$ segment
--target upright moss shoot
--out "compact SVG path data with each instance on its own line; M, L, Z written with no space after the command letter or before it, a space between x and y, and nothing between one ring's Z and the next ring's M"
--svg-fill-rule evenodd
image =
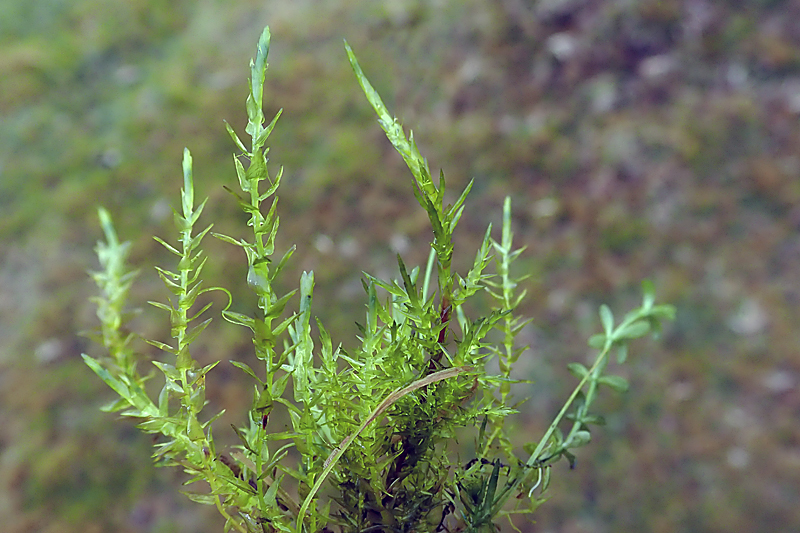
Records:
M175 213L177 245L155 238L179 259L173 270L155 267L170 295L166 302L150 302L170 316L172 342L148 341L166 354L166 360L154 363L165 379L157 399L148 397L128 336L122 333L127 295L135 274L126 267L128 244L119 242L107 211L98 211L105 238L97 247L101 270L92 274L101 292L96 299L101 328L97 337L109 354L103 358L83 356L88 366L120 396L104 409L137 419L142 430L161 436L154 457L159 464L181 466L190 476L187 484L204 482L206 489L185 493L194 501L215 506L225 520L225 530L243 533L339 531L343 532L494 531L501 517L531 512L542 502L551 481L551 466L562 457L573 464L576 450L590 441L592 427L603 422L591 409L602 385L622 393L629 387L624 379L608 372L610 353L616 349L618 364L626 362L628 341L656 330L676 312L671 306L655 304L654 287L645 281L643 303L616 324L608 306L600 307L602 331L588 341L598 354L590 368L575 362L567 366L579 381L541 439L524 447L525 454L513 449L503 420L517 411L510 396L513 366L525 349L516 339L528 320L515 314L526 293L520 287L526 276L514 274L514 262L524 250L514 247L509 198L504 203L500 241L495 241L489 226L466 274L453 271L454 235L472 183L463 190L453 205L445 205L446 179L442 172L436 181L413 140L392 117L362 71L350 46L344 45L355 76L387 137L409 167L413 194L428 217L432 230L431 252L425 271L407 265L398 255L399 279L382 280L365 273L366 314L357 331L360 346L345 351L318 320L318 336L311 333L314 272L303 272L297 290L278 295L274 285L294 251L294 246L277 258L274 241L279 228L278 192L283 170L269 174L266 144L281 112L268 123L261 108L271 33L265 28L250 66L247 145L230 126L226 127L239 152L233 159L239 192L225 186L246 214L252 235L244 240L214 233L215 237L243 249L248 265L246 282L255 295L253 315L221 310L223 319L249 329L258 365L230 361L254 380L253 403L243 424L233 428L240 445L223 451L215 446L211 424L221 413L205 415L205 382L217 362L200 368L190 349L212 318L203 318L210 305L197 309L197 297L207 291L227 289L202 286L203 240L212 227L196 230L205 202L195 203L190 152L184 152L180 210ZM464 460L451 445L458 429L475 430L476 456ZM487 314L469 317L464 304L485 290L493 303ZM269 421L275 408L287 412L292 429L278 432ZM497 358L500 374L488 373L487 364ZM287 460L290 449L296 450L299 462Z

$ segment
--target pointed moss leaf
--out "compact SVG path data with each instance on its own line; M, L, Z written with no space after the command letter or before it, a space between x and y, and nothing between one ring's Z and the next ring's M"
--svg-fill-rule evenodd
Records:
M279 217L275 215L278 199L276 196L265 219L265 223L259 228L257 228L257 232L262 235L266 233L267 235L267 239L264 245L264 255L267 256L274 254L274 244L275 238L279 225Z
M157 361L152 361L153 365L160 369L164 375L172 381L178 381L181 377L181 373L177 370L175 366L170 364Z
M168 416L168 411L170 395L170 390L166 383L159 395L158 402L158 406L159 414L162 418Z
M289 300L293 297L297 291L296 289L286 294L272 304L271 305L267 314L267 317L272 318L276 318L282 314ZM308 304L310 306L310 301L309 299ZM310 298L310 295L305 295L307 296ZM301 306L304 304L301 302ZM301 308L301 313L303 310Z
M401 256L397 253L397 258L399 269L405 288L405 293L408 297L412 306L415 308L419 308L419 299L416 285L409 275Z
M457 209L450 219L450 222L448 226L450 233L454 232L457 224L460 219L464 209L464 206Z
M210 224L203 230L194 236L191 240L188 249L192 252L198 248L202 240L205 236L211 229L213 226L213 224ZM198 252L198 256L201 252Z
M319 318L315 317L315 321L316 321L319 332L320 341L322 352L322 357L323 361L327 361L333 358L332 340L329 333L327 331Z
M171 312L173 311L173 308L170 306L161 302L153 301L148 301L147 303L155 307Z
M289 378L292 376L289 374L284 374L273 383L272 392L273 396L278 396L282 395L285 389L288 384Z
M179 350L176 356L176 368L181 369L190 369L194 366L194 361L190 353L188 345L184 345L182 349Z
M440 169L440 174L438 188L432 189L429 193L433 192L437 204L443 205L444 194L446 189L446 180L445 175L442 169ZM420 170L425 173L428 182L432 183L433 185L426 159L421 160L424 164ZM416 152L420 153L413 138L413 131L410 134L410 140L412 143ZM452 214L452 208L447 210Z
M200 425L198 419L191 415L188 419L186 429L186 433L189 438L194 441L198 441L204 439L205 435Z
M552 468L543 468L544 472L541 487L541 492L543 493L547 491L550 485L551 479L551 474Z
M471 190L474 183L474 179L471 179L470 181L464 189L450 211L461 209L465 201L467 196ZM441 172L441 177L445 176Z
M160 238L156 236L153 236L153 239L160 243L162 245L168 250L179 257L183 255L183 254Z
M247 176L247 174L242 163L235 154L233 158L239 184L242 191L246 193L250 192L251 186ZM222 187L236 197L240 206L249 206L249 204L241 199L238 195L226 186Z
M250 154L250 159L248 168L246 170L245 174L248 180L252 182L253 186L266 177L266 161L265 154L260 150L256 150Z
M257 453L253 449L248 440L245 433L234 425L231 423L231 427L236 434L245 448L252 453Z
M213 305L210 301L200 309L193 315L187 318L187 322L188 320L190 322L195 320L198 318ZM207 290L211 290L212 289L208 289L206 290L201 291L203 292L207 292Z
M487 287L484 287L484 290L490 294L494 299L501 301L504 299L502 295L492 290ZM486 286L487 285L491 282L486 282Z
M188 345L194 342L199 334L205 329L212 320L212 318L208 318L187 332L186 336L185 336L183 341L184 345Z
M251 137L255 137L259 132L263 122L263 112L261 108L263 93L255 97L253 94L249 95L246 101L246 110L248 117L248 124L246 125L245 130Z
M182 293L182 289L179 284L169 278L172 273L162 270L157 267L159 276L169 291L176 295L180 295Z
M201 289L199 282L184 293L180 301L181 310L185 311L192 307L195 301L200 294L206 290ZM191 277L188 282L190 284L193 282ZM191 320L187 318L186 321Z
M605 375L596 380L600 383L608 386L614 390L619 393L623 393L628 391L629 387L628 381L620 376L614 375Z
M259 383L263 385L263 383L260 379L255 373L250 366L244 363L232 360L229 361L229 362L249 375L255 380Z
M407 298L407 294L396 282L390 283L379 279L366 272L362 272L368 283L371 283L385 290L391 294L400 298L405 299ZM366 292L367 285L365 283L364 287Z
M249 483L241 480L235 477L231 477L228 481L238 489L241 493L255 495L256 491ZM257 532L260 528L260 524L256 524L254 520L250 519L250 524L252 524L248 529L248 531Z
M149 339L145 339L146 342L168 353L177 354L177 350L170 345L157 340Z
M113 376L96 360L85 354L81 354L84 361L108 386L123 398L130 398L130 392L126 384Z
M103 405L99 408L102 412L116 412L131 406L130 402L124 398L118 398L115 400L110 402Z
M226 409L222 409L216 414L209 419L209 420L202 424L203 429L209 428L209 433L211 432L210 425L220 418L226 413ZM213 444L213 441L210 440L210 443ZM214 453L212 449L212 451L212 456ZM205 402L208 403L210 402Z
M228 322L246 327L255 332L255 321L253 318L243 314L230 311L223 311L222 315Z
M297 318L297 314L293 314L279 324L273 328L273 334L278 335L284 332ZM294 290L285 296L290 297L295 294L296 290Z
M103 230L109 248L115 249L121 246L120 245L116 232L114 228L110 213L104 208L100 207L98 210L98 214L100 221L101 227Z
M217 495L204 493L198 493L186 491L179 491L184 495L192 501L198 503L206 505L217 505L219 498Z
M180 233L185 233L191 231L191 224L189 219L183 216L179 213L173 209L173 223Z
M261 131L261 133L254 140L254 145L258 147L263 146L266 140L272 131L283 111L282 107L278 111L275 116L267 127Z
M377 296L374 284L368 284L368 291L367 315L366 326L366 331L369 335L374 336L377 329L378 317L377 309L378 305Z
M178 264L178 269L182 272L188 272L192 270L193 264L192 257L185 255L183 255ZM183 290L183 287L180 288Z
M205 391L204 387L200 387L202 388L198 388L191 393L189 402L191 411L198 414L207 403L205 399ZM203 427L201 424L201 428Z
M173 424L173 419L157 418L156 419L146 420L138 424L137 427L149 433L167 433ZM137 416L133 412L126 416Z
M428 214L435 238L434 245L440 248L450 241L445 234L439 211L431 199L426 195L421 195L421 206L425 209Z
M221 361L217 360L201 368L199 372L197 372L198 378L198 379L202 376L204 376L219 364L220 362Z
M213 236L227 243L242 247L246 247L250 246L248 242L243 239L241 240L237 240L233 238L223 234L212 232Z
M278 188L280 184L280 179L282 175L282 167L281 170L274 180L273 184L263 193L259 197L259 202L263 201L271 196L275 193Z
M270 484L268 489L265 495L265 501L276 501L276 497L278 489L283 481L285 475L282 474Z
M284 254L279 261L273 268L273 278L282 271L288 261L293 255L296 250L296 246L292 245Z

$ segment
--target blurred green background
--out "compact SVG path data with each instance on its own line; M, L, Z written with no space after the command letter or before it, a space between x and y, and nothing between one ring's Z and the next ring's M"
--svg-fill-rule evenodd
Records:
M519 267L533 276L523 313L535 319L523 335L532 348L521 359L517 376L536 381L517 394L531 398L516 421L518 441L537 440L574 383L564 364L590 356L584 340L598 328L597 306L605 301L620 315L639 301L639 280L652 278L662 301L676 304L680 313L661 341L638 341L631 364L620 370L633 384L627 396L604 398L609 423L580 454L575 470L557 467L552 495L525 532L767 532L800 530L800 366L798 320L800 285L800 5L794 1L614 0L373 0L222 1L218 0L2 0L0 9L0 529L5 532L216 532L223 526L216 514L178 495L179 473L150 466L151 441L128 423L97 411L112 394L81 362L79 352L100 353L76 332L96 327L87 270L96 268L97 205L111 209L122 237L133 241L132 262L143 270L131 296L136 307L165 295L151 264L172 264L151 234L174 240L169 206L177 204L183 146L193 151L197 196L210 198L206 217L219 230L243 236L242 216L221 185L236 183L224 120L243 131L248 62L263 25L270 25L273 38L265 99L267 116L285 110L271 138L273 173L283 164L280 251L295 242L299 252L283 282L291 288L304 268L316 271L315 310L336 338L350 346L363 309L359 272L393 277L397 251L412 265L423 262L429 238L426 217L413 200L408 174L386 141L348 66L341 39L347 38L388 107L411 129L433 170L444 169L454 197L471 177L476 181L457 237L467 263L488 222L498 223L503 196L512 194L517 240L529 248ZM252 386L226 362L209 379L211 409L229 408L216 434L228 443L227 423L243 421ZM241 251L209 238L208 282L238 287L237 307L249 310ZM217 319L194 355L202 361L252 358L246 333ZM130 326L141 334L165 340L169 332L157 310L147 309Z

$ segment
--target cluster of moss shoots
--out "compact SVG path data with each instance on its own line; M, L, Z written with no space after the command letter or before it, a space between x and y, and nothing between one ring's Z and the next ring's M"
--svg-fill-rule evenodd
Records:
M624 378L606 373L612 349L619 363L625 362L628 341L659 329L661 320L674 318L673 307L655 304L653 286L645 281L643 303L617 323L608 307L600 307L602 331L588 340L597 353L593 365L569 364L579 382L540 439L523 447L524 457L518 457L504 428L505 418L517 411L510 398L511 368L525 349L514 340L528 321L514 314L525 295L511 269L522 249L514 249L508 198L504 206L500 241L493 240L489 226L467 274L452 272L453 233L461 216L471 182L453 205L444 205L445 177L434 181L413 140L392 117L364 75L350 47L344 44L353 70L386 135L411 170L413 193L429 218L433 234L429 259L424 269L407 267L398 256L399 279L386 281L364 274L366 318L358 327L359 347L350 351L336 346L320 321L312 336L313 271L302 273L298 290L278 295L273 287L295 248L276 258L274 243L279 224L276 194L282 175L269 176L265 144L279 116L266 125L261 100L271 34L265 28L251 64L250 92L246 105L251 148L247 148L229 125L228 132L241 153L233 158L241 193L234 193L252 228L252 240L210 234L244 250L248 263L247 282L258 302L253 316L222 310L222 318L251 330L257 366L231 360L255 382L253 403L244 425L233 428L240 444L221 450L215 445L211 425L222 413L206 416L205 381L218 362L201 367L191 355L191 347L211 319L201 319L210 305L195 305L200 294L225 288L202 286L201 272L206 260L200 244L212 227L196 230L205 202L195 204L191 155L185 150L180 210L176 210L177 245L155 238L179 258L175 270L156 268L171 296L166 303L150 302L170 315L172 342L147 341L168 355L168 361L152 361L166 381L157 398L149 397L144 382L153 375L140 375L131 335L122 333L128 293L136 273L125 264L129 245L118 240L107 210L98 211L106 240L96 247L102 269L92 274L101 291L96 300L101 327L97 337L109 354L98 359L83 355L86 364L120 396L103 409L136 419L143 431L161 436L153 456L158 464L179 466L190 476L186 484L205 482L205 489L185 493L194 501L215 506L225 521L224 530L242 533L339 531L346 532L494 531L502 518L518 513L532 513L546 498L553 464L563 458L574 464L574 450L590 441L590 428L604 420L590 410L602 385L620 392L628 389ZM469 318L463 304L480 291L487 293L492 304L483 316ZM474 456L461 458L463 452L448 446L467 430L474 430ZM269 414L284 409L291 426L275 429ZM495 359L499 373L490 374L486 366ZM289 304L300 300L295 312Z

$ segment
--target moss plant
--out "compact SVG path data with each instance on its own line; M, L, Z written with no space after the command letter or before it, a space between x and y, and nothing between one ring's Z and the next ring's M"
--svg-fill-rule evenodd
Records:
M408 267L398 256L400 280L382 280L365 273L366 316L358 328L359 347L350 351L337 347L328 331L317 320L318 335L312 335L313 272L302 273L298 291L278 295L273 287L295 248L276 257L275 238L279 225L276 194L283 174L268 173L266 142L280 114L267 124L261 109L270 33L263 30L251 68L247 105L249 148L228 125L228 131L240 153L233 158L240 192L229 190L249 217L250 240L210 233L244 250L248 263L247 283L255 295L257 308L251 316L222 310L222 317L251 331L257 366L231 360L255 382L252 407L242 426L233 428L240 444L232 449L217 449L211 426L221 413L206 415L205 384L217 362L200 368L190 349L211 319L203 318L209 306L196 306L197 297L207 291L227 289L202 286L203 242L212 226L197 229L205 202L195 203L190 151L184 151L180 210L176 210L177 245L155 238L179 259L172 269L155 267L170 295L166 302L150 302L170 317L172 342L149 341L166 354L163 361L153 362L165 380L158 398L148 396L130 340L122 331L127 293L136 274L126 266L127 245L119 241L107 211L98 211L105 238L97 247L101 270L92 274L101 291L96 299L101 328L97 336L109 355L98 359L83 355L87 365L120 396L104 409L135 418L144 432L160 435L154 456L158 464L180 466L200 488L186 495L194 501L215 506L225 520L225 531L252 532L493 531L502 516L531 512L545 499L554 463L563 458L573 464L575 450L589 442L591 428L604 420L591 409L602 386L621 392L629 386L623 378L606 372L613 349L619 364L625 362L627 341L658 330L661 320L674 318L673 307L655 304L653 285L644 282L644 302L617 323L608 307L600 307L601 332L588 340L597 353L593 365L569 364L579 382L540 439L524 447L524 455L513 449L503 427L505 418L516 411L509 394L513 365L524 349L515 340L526 321L514 313L525 296L512 264L523 250L514 248L508 198L504 205L500 241L494 240L489 226L466 274L452 271L453 234L463 211L470 183L452 206L444 203L446 181L443 173L435 181L412 139L391 116L361 70L351 48L344 44L353 70L386 135L410 168L412 192L429 219L433 234L430 257L424 269ZM475 457L464 458L450 446L458 430L475 430ZM493 306L484 316L469 317L464 305L480 291L488 293ZM291 419L291 430L279 432L270 422L270 413L283 409ZM500 374L489 374L486 364L497 358Z

